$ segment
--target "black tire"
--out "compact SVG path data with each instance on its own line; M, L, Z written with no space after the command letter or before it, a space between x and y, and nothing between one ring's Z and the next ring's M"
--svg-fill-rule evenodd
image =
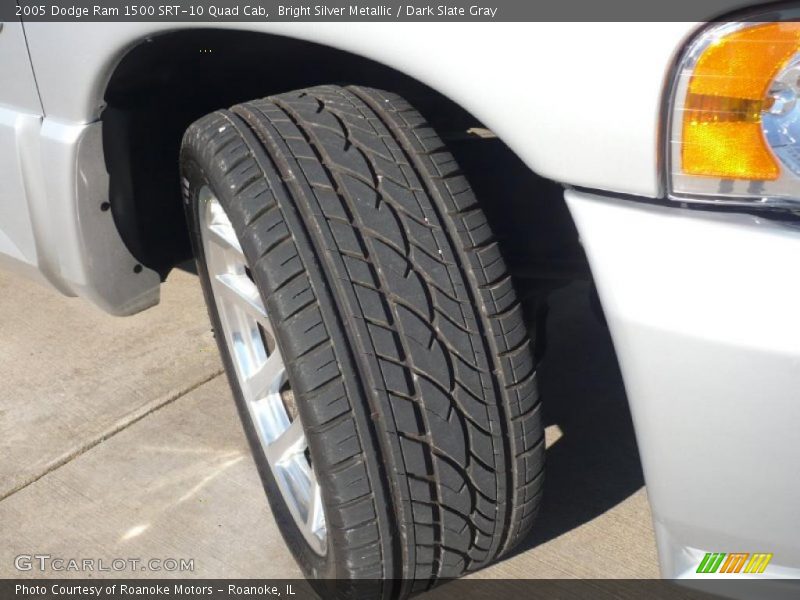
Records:
M243 421L271 503L290 549L309 578L396 580L377 583L376 596L395 597L430 588L438 579L455 577L480 568L513 547L528 532L541 500L544 442L531 343L511 281L487 221L451 154L418 112L395 94L359 87L322 86L246 103L210 114L191 126L184 137L181 164L189 219L213 325L219 326L198 236L197 194L200 186L209 184L230 216L276 332L322 488L328 531L327 556L316 555L295 532L261 453L224 345L220 345Z

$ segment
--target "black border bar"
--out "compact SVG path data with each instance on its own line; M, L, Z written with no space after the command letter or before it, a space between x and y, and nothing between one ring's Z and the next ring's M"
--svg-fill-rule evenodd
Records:
M758 0L48 0L1 0L0 5L0 21L22 20L28 22L262 22L474 22L680 21L688 22L724 19L725 15L739 9L767 4Z

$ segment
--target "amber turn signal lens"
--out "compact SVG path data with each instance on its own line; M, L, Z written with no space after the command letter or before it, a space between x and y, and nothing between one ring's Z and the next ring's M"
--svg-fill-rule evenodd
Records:
M758 180L776 180L780 175L780 168L763 134L761 112L769 109L772 101L768 96L773 81L789 61L800 49L800 22L783 22L759 24L723 35L709 44L698 58L690 80L684 105L681 142L681 169L685 174L716 177Z

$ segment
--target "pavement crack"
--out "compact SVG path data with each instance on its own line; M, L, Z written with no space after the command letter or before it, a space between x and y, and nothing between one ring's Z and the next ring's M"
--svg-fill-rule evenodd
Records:
M146 404L126 415L119 421L107 430L88 440L78 447L57 458L41 472L21 481L10 489L0 492L0 502L33 484L49 474L61 468L100 444L130 427L150 415L157 412L189 394L193 391L224 374L224 369L218 368L200 380L185 388L168 393Z

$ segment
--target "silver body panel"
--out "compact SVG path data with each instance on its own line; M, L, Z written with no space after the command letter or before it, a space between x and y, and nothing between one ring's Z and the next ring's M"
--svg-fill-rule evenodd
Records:
M631 409L655 526L663 576L671 578L692 577L706 552L773 552L768 572L771 577L800 577L800 481L797 476L800 459L800 331L800 285L796 262L800 252L800 229L750 215L713 213L650 205L568 190L565 196L586 250L617 353Z

